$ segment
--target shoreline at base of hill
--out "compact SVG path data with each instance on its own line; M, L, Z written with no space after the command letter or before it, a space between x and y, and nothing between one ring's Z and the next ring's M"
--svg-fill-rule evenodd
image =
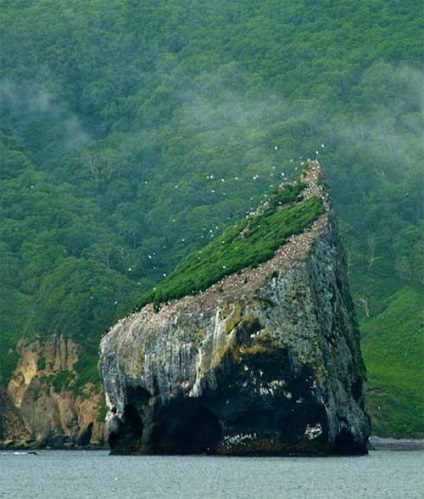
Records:
M374 435L369 438L369 450L402 450L400 451L409 450L424 450L424 439L405 439L385 438L379 437Z

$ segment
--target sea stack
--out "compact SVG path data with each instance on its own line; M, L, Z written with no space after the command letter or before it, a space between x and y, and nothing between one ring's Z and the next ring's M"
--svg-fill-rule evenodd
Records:
M115 454L301 455L364 454L369 433L368 418L364 410L364 367L360 350L358 329L347 280L346 263L327 189L322 181L319 162L313 161L308 164L297 185L300 189L294 200L275 202L271 199L254 213L235 237L245 247L257 227L287 210L286 223L302 219L303 206L317 206L316 214L288 236L283 238L267 259L229 273L204 289L196 288L188 295L177 299L146 304L140 310L117 323L102 340L100 366L107 406L106 424L111 452Z

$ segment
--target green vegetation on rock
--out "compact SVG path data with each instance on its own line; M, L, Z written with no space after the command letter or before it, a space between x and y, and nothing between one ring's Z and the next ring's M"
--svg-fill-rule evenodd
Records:
M264 212L251 215L227 230L219 237L200 250L192 254L179 264L173 273L157 285L154 290L142 297L142 305L153 302L157 305L162 302L201 292L222 278L250 266L254 266L272 258L276 250L287 241L290 236L300 233L309 227L325 211L320 198L315 197L303 202L298 199L301 194L302 184L299 182L293 186L287 184L284 189L275 193L268 201L267 207Z

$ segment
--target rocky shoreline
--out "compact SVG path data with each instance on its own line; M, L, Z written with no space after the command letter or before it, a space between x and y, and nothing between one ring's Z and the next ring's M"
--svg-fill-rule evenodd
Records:
M413 450L424 450L424 439L406 439L384 438L376 436L371 436L369 439L369 450L398 450L402 451Z

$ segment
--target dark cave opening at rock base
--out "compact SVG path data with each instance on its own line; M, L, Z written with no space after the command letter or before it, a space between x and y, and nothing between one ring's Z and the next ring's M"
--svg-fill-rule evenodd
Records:
M350 431L345 428L341 428L341 429L335 440L334 444L333 455L362 455L367 454L366 448L362 445L358 445L355 441L354 437Z
M132 454L132 447L136 453L142 436L144 428L143 422L136 408L131 404L127 404L124 409L122 419L120 420L115 419L115 425L109 429L108 441L112 454Z
M217 446L222 437L222 431L221 426L218 420L211 412L198 402L190 400L186 400L173 403L162 409L160 415L155 419L155 423L151 429L148 445L148 454L176 454L180 455L199 454L214 454Z

